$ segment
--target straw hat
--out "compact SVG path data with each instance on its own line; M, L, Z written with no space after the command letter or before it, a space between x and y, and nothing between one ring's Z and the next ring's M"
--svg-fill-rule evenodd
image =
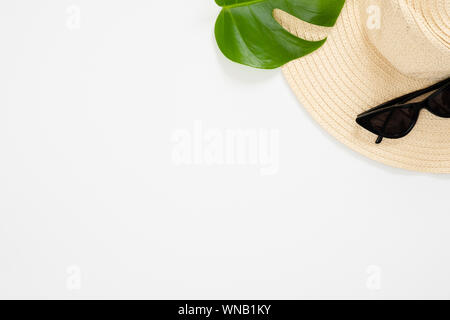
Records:
M376 136L357 125L355 121L357 115L388 100L431 85L450 76L450 0L347 0L336 26L331 28L313 26L280 11L275 12L275 18L288 30L299 37L310 40L318 40L328 36L328 40L320 49L309 55L289 63L283 67L283 72L289 84L301 102L322 127L341 142L365 156L389 165L406 169L425 172L450 173L450 119L440 118L423 109L414 130L404 138L392 140L385 138L381 144L375 144Z

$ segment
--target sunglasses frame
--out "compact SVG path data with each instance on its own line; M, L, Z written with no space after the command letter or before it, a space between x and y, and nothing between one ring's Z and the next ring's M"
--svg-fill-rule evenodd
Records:
M450 86L450 77L427 88L419 90L391 100L358 115L355 121L363 128L379 136L376 141L378 145L384 138L395 139L403 138L411 132L417 123L421 110L425 109L432 113L433 115L444 118L450 118L450 113L448 116L438 115L429 108L429 101L446 89ZM414 118L412 120L410 127L402 133L389 135L387 134L381 134L370 129L366 125L368 117L390 110L398 109L402 109L404 108L412 109L415 114ZM405 103L420 96L436 90L436 91L422 101L413 103Z

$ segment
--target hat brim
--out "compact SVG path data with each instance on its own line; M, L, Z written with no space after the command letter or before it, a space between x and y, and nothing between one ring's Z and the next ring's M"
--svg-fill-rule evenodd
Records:
M358 125L356 121L357 115L384 102L405 94L431 85L434 81L410 78L397 71L376 49L369 41L365 32L365 24L362 18L358 0L347 0L336 26L330 29L327 42L320 49L309 55L289 63L283 67L283 72L290 86L300 101L316 121L329 133L341 142L358 152L370 158L391 166L421 172L450 173L450 120L437 117L425 110L421 112L417 123L411 133L400 139L386 139L380 144L375 144L376 136ZM300 37L307 38L304 30L295 25L295 20L286 15L280 15L281 24Z

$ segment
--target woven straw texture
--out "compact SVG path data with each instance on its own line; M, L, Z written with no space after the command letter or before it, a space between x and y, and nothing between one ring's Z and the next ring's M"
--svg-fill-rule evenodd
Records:
M383 11L383 7L394 3L397 8L406 20L406 29L420 32L412 35L402 34L401 26L395 35L396 25L390 21L381 21L381 25L388 26L393 30L381 30L381 36L371 35L367 28L367 14L368 2L360 0L347 0L336 26L332 28L325 28L309 25L283 12L275 11L275 17L287 30L300 37L311 40L317 40L328 36L328 40L322 48L307 56L289 63L283 67L283 72L290 86L300 101L312 116L327 132L352 149L370 158L388 165L415 171L439 173L450 173L450 120L437 117L425 110L421 112L418 122L412 132L403 139L385 139L378 146L374 143L376 136L357 125L355 121L358 114L395 97L426 87L449 76L450 64L442 66L450 60L450 18L450 0L377 0ZM423 50L415 56L413 52L404 53L397 48L401 41L407 42L415 38ZM397 63L405 65L401 59L396 62L391 57L402 57L409 60L410 70L405 70ZM386 48L386 37L393 37L400 42L390 48ZM431 62L420 56L427 51L433 58ZM434 69L437 64L441 64L441 68Z

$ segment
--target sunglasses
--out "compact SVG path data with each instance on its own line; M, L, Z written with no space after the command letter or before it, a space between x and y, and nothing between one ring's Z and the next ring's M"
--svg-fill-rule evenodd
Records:
M439 117L446 118L450 118L450 77L427 88L410 93L382 104L363 113L357 116L356 122L362 127L378 136L376 143L378 144L382 142L383 138L396 139L404 137L411 132L417 122L421 110L424 109ZM413 103L406 103L432 91L436 91L422 101Z

